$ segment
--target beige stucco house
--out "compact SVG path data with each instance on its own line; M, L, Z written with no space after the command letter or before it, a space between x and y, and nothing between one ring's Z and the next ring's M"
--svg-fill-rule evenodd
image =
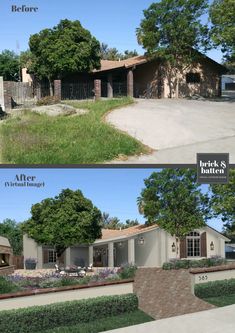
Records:
M177 257L176 244L176 239L168 233L156 225L149 226L140 225L121 230L114 230L102 229L102 238L89 245L79 245L68 248L60 259L61 263L67 265L87 266L92 263L96 267L118 267L124 264L129 263L135 264L140 267L160 267L164 262ZM188 234L180 243L180 247L178 257L182 258L197 259L215 256L225 257L225 242L230 240L209 226L205 226ZM53 267L56 261L56 254L53 247L39 245L33 240L24 235L24 258L31 257L37 258L38 262L37 268L46 268Z
M124 60L118 61L101 60L101 69L93 71L93 77L101 80L102 84L101 97L111 97L121 95L126 95L137 98L179 98L188 97L196 94L204 97L221 96L221 78L222 74L226 73L226 68L205 55L198 54L197 60L186 66L182 66L182 70L176 71L174 67L169 71L169 67L158 58L152 59L145 56L138 56Z

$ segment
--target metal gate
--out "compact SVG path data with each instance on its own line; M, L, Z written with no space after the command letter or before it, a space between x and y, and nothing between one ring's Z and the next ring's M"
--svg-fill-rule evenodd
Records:
M77 100L90 99L94 97L94 82L92 81L88 81L86 82L76 82L70 83L66 82L62 82L61 89L61 94L62 100Z

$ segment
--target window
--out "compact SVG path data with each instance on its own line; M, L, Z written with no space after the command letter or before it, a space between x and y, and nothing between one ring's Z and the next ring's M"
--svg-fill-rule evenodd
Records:
M48 263L56 263L57 258L57 254L56 254L55 250L48 250Z
M196 83L200 83L200 74L198 73L194 73L190 72L186 74L186 82L189 83L194 83L192 84Z
M187 242L187 256L190 257L200 257L200 234L197 232L190 232L187 236L186 238Z

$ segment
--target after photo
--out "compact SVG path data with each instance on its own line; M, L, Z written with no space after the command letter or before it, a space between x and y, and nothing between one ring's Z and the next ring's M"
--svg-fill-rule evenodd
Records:
M199 319L204 326L203 314L216 315L221 312L225 318L229 317L228 305L235 304L235 236L234 204L235 192L235 170L230 169L230 182L223 185L198 184L195 169L170 169L2 169L0 176L1 191L0 214L0 328L1 332L24 332L46 333L53 332L101 332L116 329L120 332L136 332L136 325L150 322L153 328L164 326L171 319L175 325L186 315L186 324Z

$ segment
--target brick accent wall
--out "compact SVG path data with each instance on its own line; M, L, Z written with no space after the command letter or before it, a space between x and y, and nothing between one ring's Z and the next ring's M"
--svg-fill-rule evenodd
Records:
M191 289L191 278L190 273L186 270L175 270L169 271L158 268L141 268L137 270L134 285L134 291L137 295L139 300L139 308L154 318L158 319L181 315L210 309L214 308L214 306L203 301L192 294Z

